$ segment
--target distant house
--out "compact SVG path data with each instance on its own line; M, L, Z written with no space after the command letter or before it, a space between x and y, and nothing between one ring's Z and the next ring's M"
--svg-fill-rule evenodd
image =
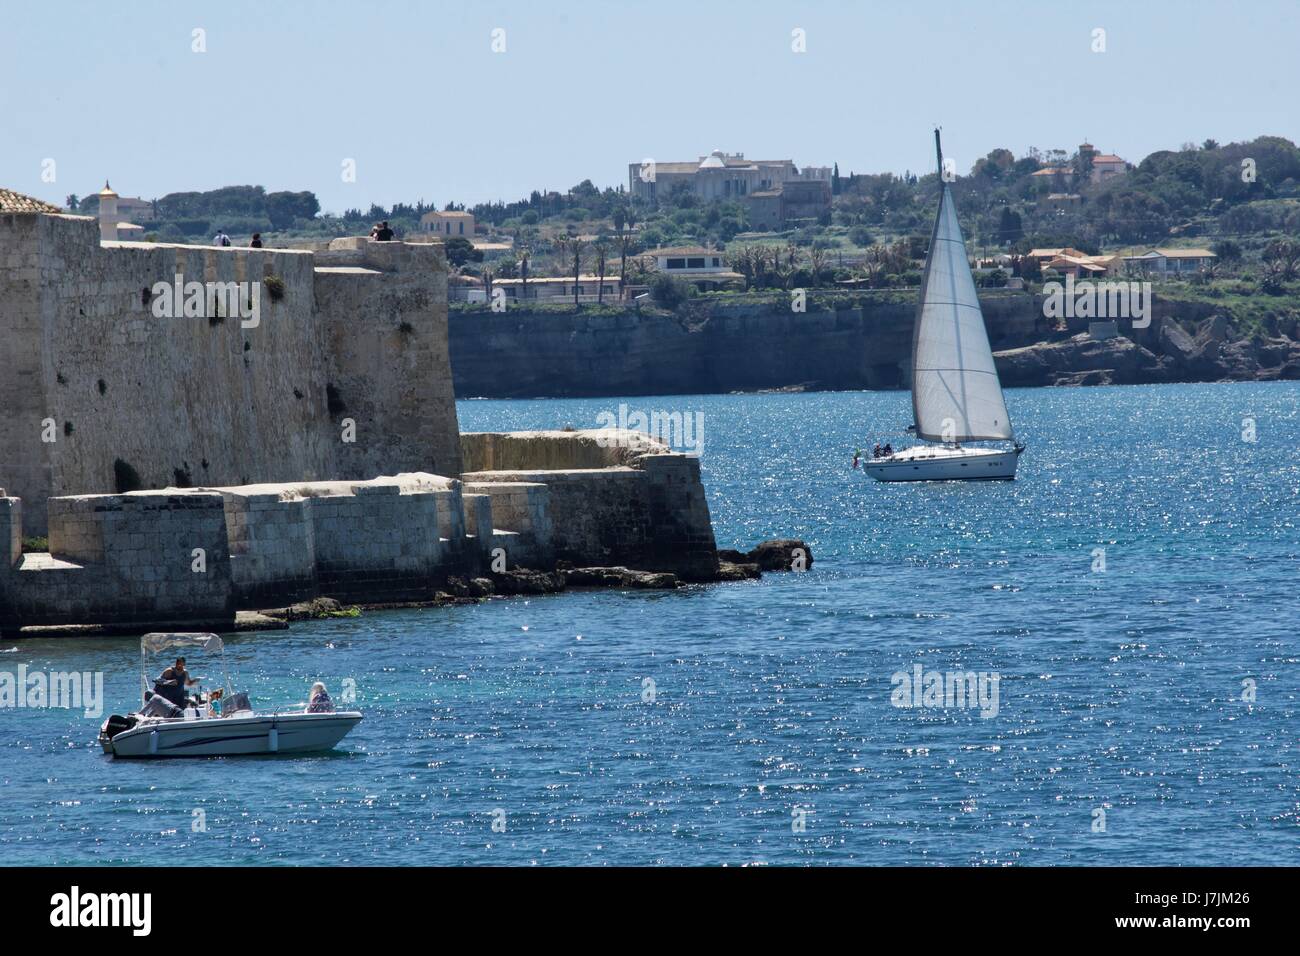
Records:
M655 260L656 271L679 276L704 291L714 290L743 281L744 276L731 270L721 250L711 250L701 246L683 246L662 248L649 251L644 255Z
M831 189L828 181L818 179L783 183L775 188L757 191L746 198L750 228L756 231L773 231L780 230L799 220L818 220L831 209Z
M1039 203L1044 210L1059 210L1076 208L1082 204L1082 196L1074 193L1051 193Z
M1128 168L1127 162L1115 154L1100 154L1092 144L1085 142L1078 147L1079 158L1090 158L1088 181L1094 185L1099 184L1126 173ZM1056 182L1056 177L1060 177L1059 183L1068 184L1072 183L1077 187L1075 167L1069 164L1058 164L1046 166L1031 174L1031 178L1046 179Z
M657 270L677 274L719 272L727 271L722 252L718 250L711 250L701 246L682 246L661 248L648 251L644 255L655 259Z
M1112 273L1118 264L1119 257L1114 255L1102 256L1073 256L1063 255L1048 261L1042 268L1053 270L1062 275L1070 275L1076 279L1089 278L1100 278Z
M572 300L575 293L575 282L572 276L561 277L530 277L526 281L520 278L494 279L492 283L493 289L501 288L509 301L551 301ZM616 301L620 298L621 280L618 276L606 275L602 281L598 275L580 275L576 287L579 302L593 302L600 298L606 301Z
M475 229L475 222L473 214L462 211L432 211L423 215L420 220L420 228L421 232L436 234L445 239L455 237L472 239Z
M1111 274L1119 266L1119 257L1114 255L1091 255L1071 247L1031 249L1027 254L1027 258L1035 259L1042 270L1050 269L1061 275L1071 275L1076 278L1099 277Z
M1081 258L1086 257L1088 254L1071 247L1056 247L1052 248L1033 248L1025 255L1029 258L1037 260L1040 266L1045 268L1048 262L1062 256L1069 256Z
M1217 255L1212 251L1198 248L1186 249L1156 248L1137 256L1128 256L1122 257L1126 267L1129 271L1163 275L1195 273L1217 260Z
M1093 155L1090 177L1092 184L1099 184L1113 178L1127 174L1127 162L1118 156L1111 154Z
M727 153L721 150L715 150L695 161L679 162L662 162L650 161L629 164L629 194L653 202L660 198L666 198L676 189L681 188L706 201L713 200L741 199L759 191L778 188L781 184L794 181L822 181L829 184L832 170L828 167L805 167L801 170L791 159L769 160L747 160L742 153Z
M133 222L150 222L156 219L153 202L136 197L123 197L119 196L117 200L117 212L118 216Z

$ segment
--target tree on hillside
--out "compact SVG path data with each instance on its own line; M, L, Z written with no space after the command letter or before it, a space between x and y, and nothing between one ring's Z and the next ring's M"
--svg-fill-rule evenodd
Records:
M482 262L485 254L480 250L476 249L469 240L459 237L454 237L445 241L444 247L446 257L450 265L458 268L470 262Z
M514 251L514 257L518 267L521 280L521 289L520 298L526 300L527 298L527 285L529 270L529 266L532 253L530 247L526 245L517 245Z
M1269 243L1263 254L1263 259L1280 277L1284 281L1294 281L1300 273L1300 243L1289 239L1278 239Z
M603 296L604 280L609 250L609 244L605 239L601 238L594 243L593 250L596 273L598 278L597 291L597 305L603 304Z
M827 266L828 260L828 250L815 242L809 251L809 264L812 280L813 288L819 287L821 277Z
M571 262L574 282L574 300L575 308L580 306L579 294L581 267L584 256L586 242L577 236L559 235L552 241L557 254L563 262Z
M637 241L630 232L623 231L617 239L621 263L620 276L622 289L626 290L628 279L627 267L629 252Z
M313 219L320 211L319 201L311 191L295 192L281 191L267 194L264 200L264 213L276 230L290 229L296 219ZM388 218L380 215L379 219Z
M1021 216L1009 207L1004 206L1001 211L997 233L997 240L999 244L1004 245L1014 244L1023 236L1023 227Z

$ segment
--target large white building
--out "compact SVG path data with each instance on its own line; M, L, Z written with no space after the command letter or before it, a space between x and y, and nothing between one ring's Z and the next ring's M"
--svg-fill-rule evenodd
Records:
M828 167L805 167L801 170L792 160L747 160L742 153L731 153L716 150L692 162L656 162L650 160L629 164L629 193L652 202L667 197L678 187L686 189L702 200L742 199L754 192L776 189L786 182L831 179Z

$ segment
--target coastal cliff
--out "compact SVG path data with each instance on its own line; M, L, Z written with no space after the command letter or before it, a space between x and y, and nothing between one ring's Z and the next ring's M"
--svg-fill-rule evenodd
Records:
M915 298L903 292L886 297L829 295L799 314L780 301L737 304L696 300L678 313L610 309L583 311L452 311L448 322L454 387L458 398L589 397L646 394L722 393L776 389L892 389L908 387ZM1282 298L1276 309L1262 314L1255 308L1156 296L1150 327L1132 330L1125 321L1116 338L1098 340L1088 334L1088 319L1070 319L1064 329L1045 318L1040 295L1001 291L981 295L981 305L1000 373L1006 386L1294 379L1300 376L1300 323L1294 303Z

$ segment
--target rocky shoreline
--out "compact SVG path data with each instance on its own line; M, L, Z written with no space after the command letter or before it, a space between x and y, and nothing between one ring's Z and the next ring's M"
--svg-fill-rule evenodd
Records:
M1171 318L1159 322L1144 334L1096 339L1086 331L1065 338L997 352L993 355L1004 387L1139 384L1194 382L1300 380L1300 347L1294 322L1257 337L1235 337L1226 316L1215 315L1197 322L1190 331Z
M288 629L294 622L362 617L366 611L439 607L478 604L490 598L554 594L572 590L674 590L690 584L708 584L757 579L764 573L808 570L814 561L810 547L800 539L774 539L761 542L749 552L718 549L719 572L710 582L685 581L672 572L638 570L620 566L604 567L574 567L562 561L554 572L521 568L473 577L451 576L428 600L410 601L346 603L331 597L319 597L284 607L238 612L232 630L236 632ZM24 636L113 636L139 633L139 628L119 625L80 625L30 626Z

